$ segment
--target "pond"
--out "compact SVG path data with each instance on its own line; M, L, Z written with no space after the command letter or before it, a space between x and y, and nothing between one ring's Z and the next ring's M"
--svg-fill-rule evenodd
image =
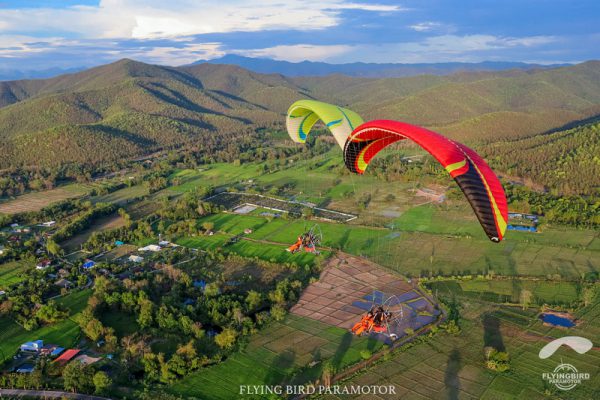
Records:
M544 323L547 323L555 326L559 326L569 328L570 328L576 325L575 324L571 319L553 314L542 314L540 318L541 318Z

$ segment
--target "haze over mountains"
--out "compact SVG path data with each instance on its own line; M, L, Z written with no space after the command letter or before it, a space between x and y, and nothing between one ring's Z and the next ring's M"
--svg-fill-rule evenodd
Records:
M322 76L334 74L341 74L356 77L384 78L391 77L403 77L427 74L432 75L447 75L458 72L477 71L498 71L512 69L520 69L524 70L553 68L569 65L565 64L546 65L517 62L487 61L475 63L457 62L435 63L368 63L360 62L341 64L333 64L322 62L303 61L298 63L262 58L247 57L231 54L222 57L205 61L199 61L193 64L206 63L236 65L255 72L264 73L277 73L289 76Z
M565 124L600 114L600 62L593 61L563 68L488 72L466 72L445 76L423 75L413 77L373 79L334 75L319 77L288 77L278 74L263 74L249 71L238 66L207 63L174 68L147 64L126 59L111 64L49 79L0 82L0 169L22 165L55 165L72 162L96 165L101 163L133 158L161 149L209 143L226 146L260 127L283 127L285 111L293 101L303 98L313 98L348 106L361 114L365 119L390 118L427 126L474 145L530 136L560 127Z

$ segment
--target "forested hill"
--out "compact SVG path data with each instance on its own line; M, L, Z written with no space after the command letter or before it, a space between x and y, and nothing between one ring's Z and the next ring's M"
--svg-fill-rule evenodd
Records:
M276 74L260 74L230 65L201 64L176 68L151 65L129 60L122 60L108 65L50 79L0 82L0 169L23 165L54 166L69 162L94 165L137 157L165 148L193 147L205 152L228 151L244 151L244 141L250 141L259 127L282 127L286 110L290 103L301 98L314 98L349 106L367 118L392 118L425 125L476 146L500 140L514 140L555 129L571 122L600 114L600 62L588 62L573 66L546 70L463 73L443 77L426 75L406 78L371 79L334 75L323 77L286 77Z
M199 77L202 71L187 71L144 64L129 60L123 60L116 63L78 73L46 80L6 82L1 97L9 104L0 109L1 142L0 147L0 167L4 168L16 165L56 165L66 162L95 164L137 157L160 149L177 147L191 144L213 150L260 126L269 126L280 119L285 106L275 108L269 95L264 105L256 100L257 96L237 96L234 84L259 91L274 84L263 79L255 81L252 74L242 75L247 71L232 71L223 78L232 80L231 90L207 89ZM286 98L297 99L302 95L289 88Z
M497 171L502 171L511 176L522 178L528 183L533 183L549 188L556 194L585 194L598 196L600 192L600 118L595 121L584 124L565 130L512 141L503 141L488 145L481 149L483 154Z

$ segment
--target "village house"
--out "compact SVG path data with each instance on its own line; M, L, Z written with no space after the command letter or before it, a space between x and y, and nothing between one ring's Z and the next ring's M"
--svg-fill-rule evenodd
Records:
M38 352L42 349L43 345L43 340L37 340L33 341L27 342L20 346L20 350L22 351L31 352Z
M73 283L66 279L62 278L54 283L54 285L59 287L62 288L68 289L72 287L73 285Z
M153 244L140 248L138 248L138 251L143 252L148 251L155 252L159 252L161 249L162 248L158 245Z
M36 269L39 270L44 270L52 266L52 261L47 259L41 259L36 266Z
M80 353L80 349L68 349L54 361L56 362L63 365L67 363Z
M131 255L128 259L130 261L136 263L140 263L144 260L143 257L135 255Z

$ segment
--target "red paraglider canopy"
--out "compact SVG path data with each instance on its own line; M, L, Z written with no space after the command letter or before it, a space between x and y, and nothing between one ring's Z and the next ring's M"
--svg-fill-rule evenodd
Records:
M487 164L476 152L464 145L449 139L439 134L421 127L393 120L374 120L361 125L352 132L346 141L344 148L344 158L346 166L353 172L360 174L364 173L370 161L383 149L391 144L404 139L410 139L431 154L449 173L455 180L467 198L475 212L485 232L492 241L497 242L502 240L506 230L508 216L507 203L504 191L498 178Z

